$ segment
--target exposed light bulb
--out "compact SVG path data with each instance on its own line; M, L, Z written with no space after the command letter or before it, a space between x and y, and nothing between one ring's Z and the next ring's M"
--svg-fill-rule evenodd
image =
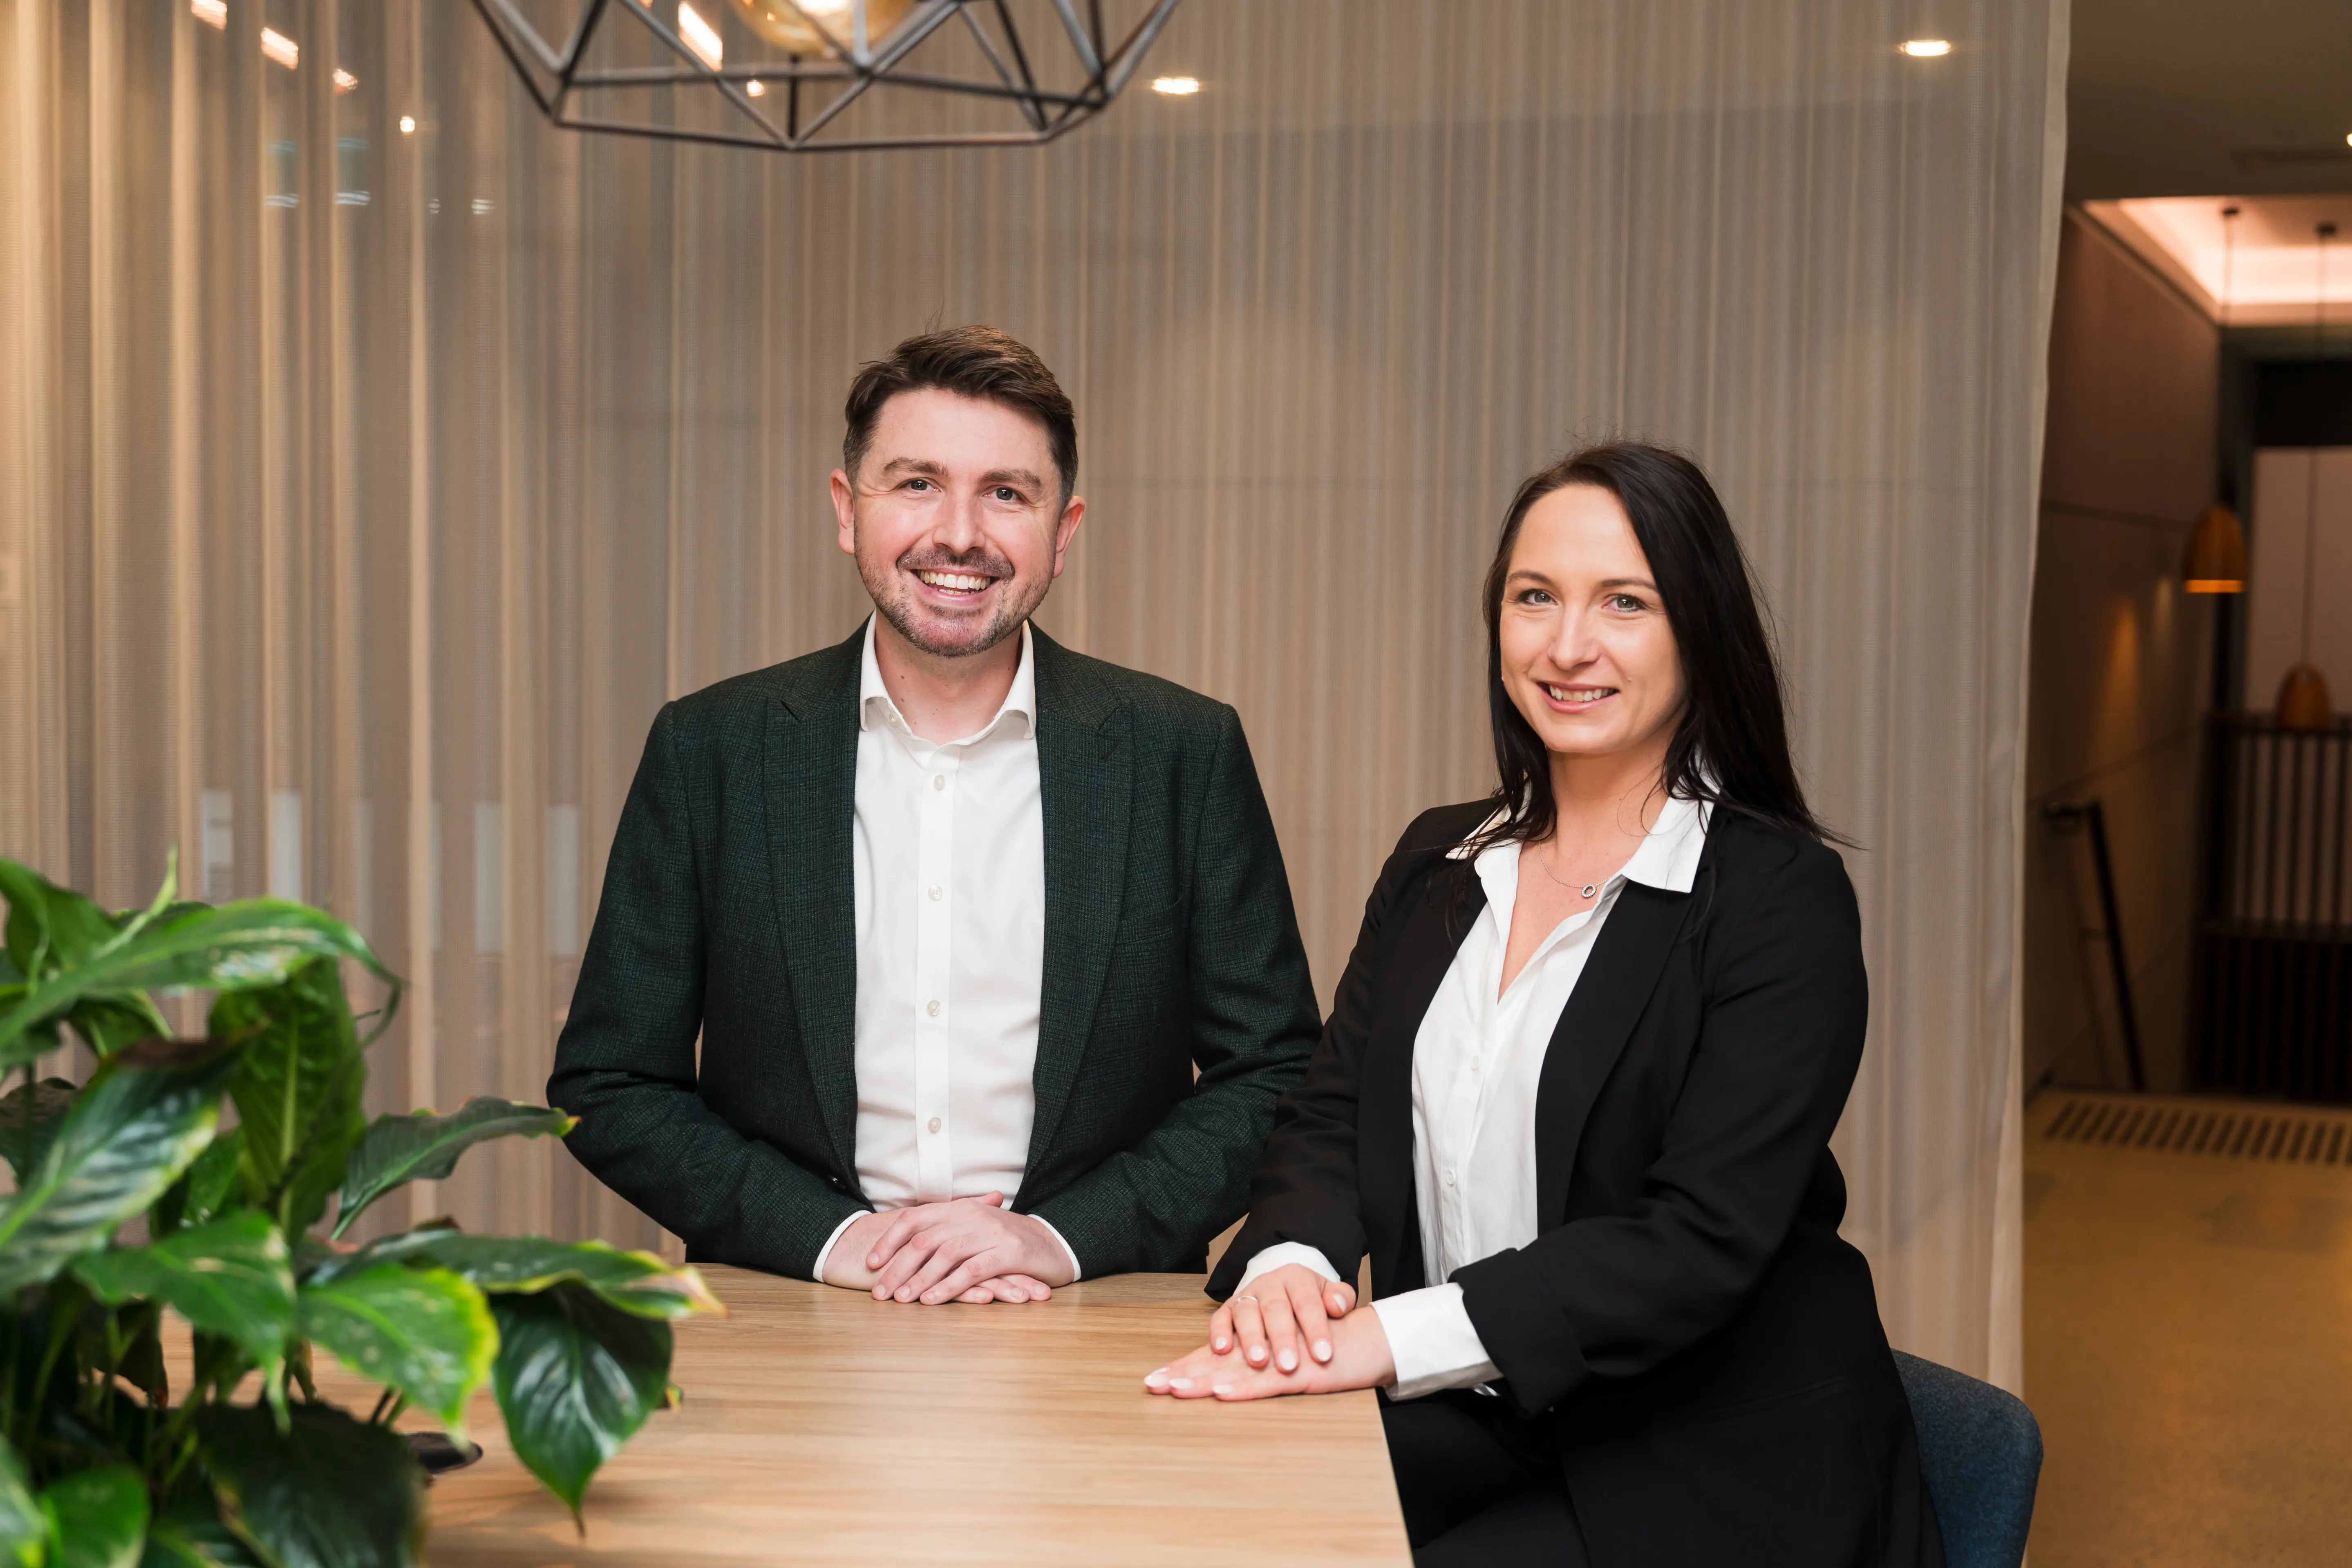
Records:
M680 0L677 9L677 27L680 39L705 67L714 71L722 68L724 56L724 43L717 30L697 12L691 5Z
M1201 83L1197 79L1190 76L1163 76L1155 79L1151 84L1153 91L1171 96L1188 96L1200 92Z
M404 135L413 134L416 128L416 122L413 116L403 115L398 121L398 128L401 133Z
M731 0L740 20L760 37L799 58L821 58L838 52L849 52L856 47L858 0ZM877 49L910 11L915 0L863 0L865 43L869 50Z
M356 89L359 85L358 79L347 70L338 67L331 75L334 90L338 93L347 93Z
M763 80L752 79L746 84L745 90L748 96L755 98L765 96L766 89Z
M1936 58L1946 56L1952 52L1952 44L1947 39L1915 39L1905 42L1901 47L1902 53L1916 58Z

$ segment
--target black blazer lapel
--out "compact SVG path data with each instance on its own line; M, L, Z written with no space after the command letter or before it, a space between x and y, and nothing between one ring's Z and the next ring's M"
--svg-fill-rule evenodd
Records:
M1359 1166L1368 1248L1378 1270L1385 1263L1391 1277L1380 1286L1383 1293L1394 1293L1427 1284L1419 1242L1412 1115L1413 1051L1422 1022L1468 932L1486 906L1486 889L1467 860L1440 859L1426 878L1390 951L1390 963L1376 997L1372 1034L1367 1043L1358 1107Z
M864 631L817 660L809 662L767 710L763 737L764 805L777 928L804 1057L841 1173L854 1176L856 1147L855 1025L856 971L853 853L858 685Z
M1034 1076L1035 1111L1027 1169L1040 1171L1076 1079L1102 990L1123 903L1131 807L1133 749L1129 742L1130 710L1112 694L1103 691L1045 635L1033 627L1037 708L1036 727L1045 847L1045 910L1039 1029Z
M1551 1037L1538 1081L1535 1120L1539 1224L1549 1228L1565 1215L1567 1193L1584 1123L1648 1001L1681 928L1690 897L1628 880L1604 922Z

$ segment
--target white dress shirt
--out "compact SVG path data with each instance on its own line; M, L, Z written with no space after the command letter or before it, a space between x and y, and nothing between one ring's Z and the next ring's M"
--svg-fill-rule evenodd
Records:
M854 1058L858 1098L855 1158L862 1190L877 1209L902 1207L1001 1191L1009 1207L1023 1180L1034 1115L1034 1071L1039 1023L1045 923L1045 860L1033 641L1026 624L1012 689L992 721L969 737L936 744L915 735L882 682L869 616L862 659L853 838L856 974ZM820 1280L833 1246L854 1215L821 1247L813 1270Z
M1500 984L1522 858L1516 842L1491 846L1475 862L1486 901L1437 989L1416 1033L1412 1075L1413 1170L1424 1277L1441 1282L1463 1266L1535 1240L1540 1230L1534 1131L1538 1087L1551 1037L1610 912L1628 880L1675 892L1689 892L1705 841L1705 810L1696 802L1670 796L1647 837L1588 910L1570 915L1551 930L1507 988ZM1467 1313L1459 1284L1438 1283L1373 1302L1395 1363L1394 1399L1410 1399L1444 1389L1478 1386L1498 1375ZM1236 1293L1266 1270L1297 1261L1335 1280L1337 1273L1317 1247L1284 1242L1253 1257Z

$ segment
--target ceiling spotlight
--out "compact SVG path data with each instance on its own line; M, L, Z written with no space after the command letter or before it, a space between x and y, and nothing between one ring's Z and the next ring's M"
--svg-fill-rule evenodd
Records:
M1901 47L1901 51L1907 56L1916 58L1937 58L1946 56L1952 52L1952 44L1947 39L1915 39L1905 42Z
M334 90L338 93L347 93L356 89L359 85L358 79L347 70L338 67L332 73L332 83Z
M289 69L299 68L299 46L293 40L265 26L260 35L261 50L268 58Z
M745 89L747 95L753 98L763 97L767 90L763 81L755 79L747 82Z
M1170 96L1187 96L1198 93L1202 86L1198 79L1189 76L1163 76L1155 79L1150 84L1154 91Z
M398 121L398 129L403 135L413 134L416 128L416 122L413 116L403 115Z
M677 9L677 33L687 47L709 70L716 71L723 67L724 50L723 40L714 27L685 0L680 0Z

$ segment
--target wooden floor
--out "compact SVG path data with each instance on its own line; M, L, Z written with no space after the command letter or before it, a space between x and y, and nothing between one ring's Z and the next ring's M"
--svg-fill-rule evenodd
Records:
M2347 1113L2210 1100L2047 1092L2028 1105L2025 1158L2025 1394L2042 1424L2047 1455L2031 1545L2032 1568L2352 1564L2352 1162ZM2236 1138L2207 1138L2204 1151L2157 1148L2174 1109L2202 1114L2218 1107L2321 1126L2326 1136L2274 1141L2279 1157L2255 1155ZM2155 1136L2105 1142L2049 1135L2071 1101L2126 1100L2168 1112Z

